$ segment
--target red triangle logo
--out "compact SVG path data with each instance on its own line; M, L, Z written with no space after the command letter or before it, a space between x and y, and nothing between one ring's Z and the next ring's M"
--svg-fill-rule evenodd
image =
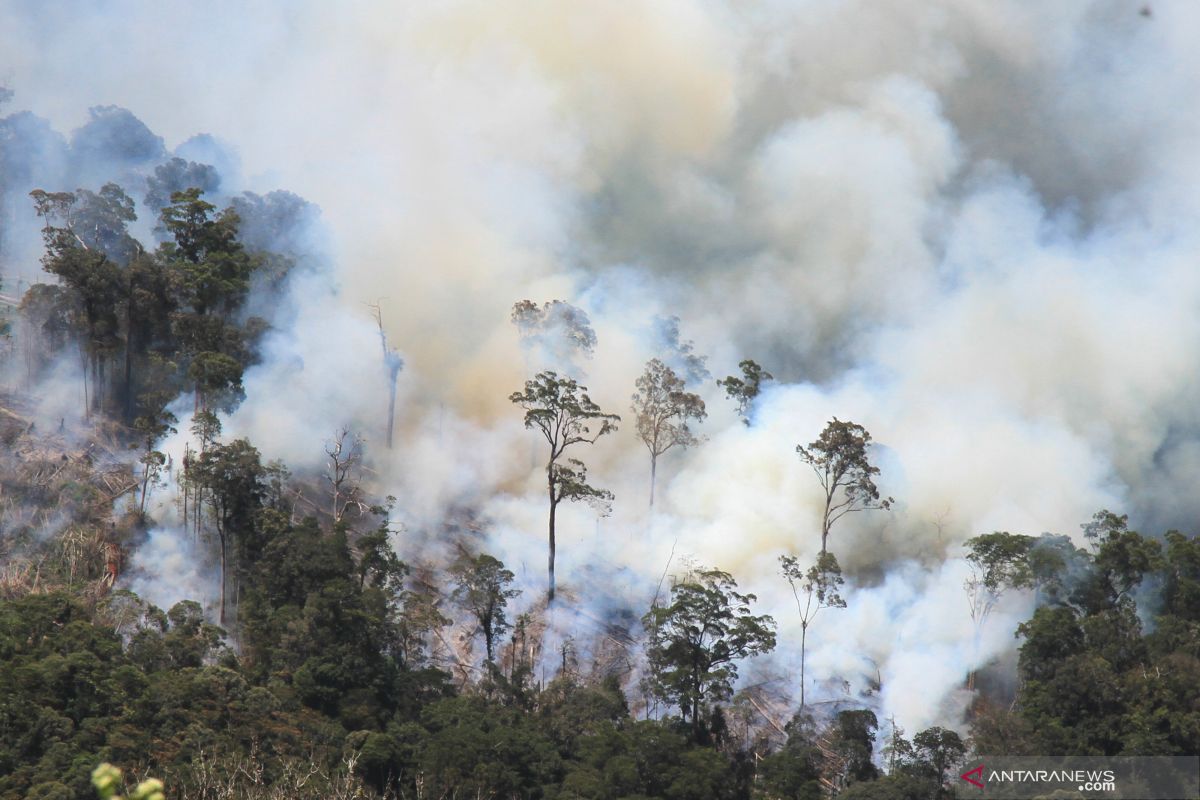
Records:
M977 787L983 789L985 784L982 782L984 766L985 765L981 764L979 766L964 773L960 776L962 780L972 784ZM982 780L976 780L970 776L975 775Z

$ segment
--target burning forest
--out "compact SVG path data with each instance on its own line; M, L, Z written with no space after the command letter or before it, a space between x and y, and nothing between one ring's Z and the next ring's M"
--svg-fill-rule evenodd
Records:
M0 744L0 798L477 798L751 800L953 797L983 757L1195 757L1200 741L1200 316L1197 7L1075 0L1035 8L1019 2L562 2L312 3L0 3Z

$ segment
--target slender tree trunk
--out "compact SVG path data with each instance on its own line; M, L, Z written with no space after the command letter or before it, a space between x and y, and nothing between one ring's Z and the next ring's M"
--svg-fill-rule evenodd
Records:
M800 682L800 689L801 693L800 702L800 707L802 711L805 707L805 686L806 646L807 622L802 622L801 655Z
M188 520L188 516L190 472L190 445L185 442L185 452L181 472L181 476L177 479L183 490L183 524L185 532L189 529Z
M983 622L982 620L975 625L973 636L973 649L972 658L974 663L978 663L979 654L981 642L981 630ZM973 667L968 674L966 688L971 691L975 689L977 669Z
M124 398L125 402L124 417L126 425L131 425L133 418L132 371L133 330L132 324L132 282L127 300L126 341L124 367Z
M91 410L89 398L88 377L88 358L81 342L80 347L80 356L81 360L84 396L85 419L90 419L91 415Z
M106 403L110 402L106 394L107 375L106 370L105 357L97 355L97 378L96 393L97 410L102 416L106 411Z
M655 497L656 473L657 455L652 452L651 457L651 465L650 488L649 504L651 508L654 506Z
M144 515L147 495L148 486L150 478L150 468L147 463L144 467L144 471L139 509L140 513Z
M394 370L391 375L391 380L389 404L387 431L387 448L392 450L393 442L395 407L397 388L397 374Z
M548 532L548 603L552 603L555 597L555 568L556 538L555 529L557 501L555 495L555 489L551 464L548 470L548 489L550 502Z
M227 558L226 537L223 531L219 531L221 568L221 585L220 590L221 594L219 610L219 620L221 625L224 625L226 621L226 586Z

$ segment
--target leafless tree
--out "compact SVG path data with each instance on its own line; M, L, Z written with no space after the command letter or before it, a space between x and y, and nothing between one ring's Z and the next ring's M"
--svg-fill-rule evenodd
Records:
M325 451L329 459L328 471L325 476L330 485L332 498L331 510L335 524L341 521L349 507L362 508L361 489L357 482L358 472L361 462L363 440L356 434L351 434L348 428L342 428L326 446Z
M398 376L404 367L404 362L398 351L389 345L382 321L381 307L379 303L369 305L376 319L381 343L384 368L388 379L389 399L386 442L389 449L393 447L394 426Z

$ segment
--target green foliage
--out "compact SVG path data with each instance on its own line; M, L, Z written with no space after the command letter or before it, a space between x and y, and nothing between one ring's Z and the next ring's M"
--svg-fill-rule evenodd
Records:
M702 713L709 705L729 699L738 671L736 662L751 656L769 652L775 647L774 621L770 616L753 616L749 605L757 599L754 595L738 593L736 581L728 573L709 569L689 574L673 586L670 605L653 607L642 619L648 634L647 654L652 676L652 689L657 696L680 707L685 719L691 719L693 736L698 740L705 734Z
M585 357L591 356L598 341L585 311L563 301L555 300L544 303L540 306L529 300L521 300L514 304L511 316L511 320L518 330L522 345L527 348L538 347L545 351L545 355L556 365L567 365L576 353Z
M878 770L872 760L875 738L878 722L874 713L868 709L841 711L836 715L831 738L831 746L837 758L837 767L834 777L839 785L847 785L854 782L874 780L878 775Z
M59 278L61 289L33 286L23 300L22 311L40 342L31 343L45 354L41 367L69 343L76 343L84 363L85 410L111 414L130 424L139 417L154 419L185 387L196 391L200 405L231 409L241 398L241 375L251 361L262 321L237 321L235 316L245 302L252 276L265 256L248 253L238 238L239 218L230 208L218 213L196 187L172 193L171 202L160 210L161 230L171 238L152 253L130 236L127 226L137 218L133 202L119 186L109 183L98 191L48 192L38 189L30 193L36 213L43 221L44 269Z
M1078 551L1053 537L1042 537L1028 550L1028 581L1053 588L1047 595L1055 604L1042 606L1016 631L1022 639L1018 668L1021 681L1015 713L984 707L971 732L978 752L1119 755L1166 755L1192 752L1200 726L1195 678L1200 674L1200 639L1190 599L1196 574L1196 539L1172 532L1164 536L1167 548L1128 529L1126 517L1102 510L1083 528L1092 552ZM1138 605L1147 584L1162 587L1162 600L1139 612ZM1152 632L1145 632L1142 620L1152 619Z
M452 594L453 599L468 611L476 621L485 641L486 661L493 664L496 640L510 628L506 614L507 601L520 595L520 590L508 588L514 580L514 574L505 568L502 562L487 554L481 554L474 557L463 555L450 570L457 586Z
M631 408L635 415L637 434L649 451L651 462L650 506L653 506L657 459L674 447L686 448L698 444L701 439L689 428L689 419L699 423L707 416L704 403L698 394L686 392L684 380L659 359L654 358L647 363L644 373L636 381L637 392L633 395Z
M818 744L813 718L802 711L787 726L788 737L784 746L764 758L760 770L764 796L773 800L818 800L826 796L822 781L825 758Z
M846 608L846 602L840 594L840 588L844 583L839 563L832 553L826 551L819 554L816 562L805 571L795 556L780 556L781 573L791 588L801 621L800 703L803 710L806 700L806 640L808 628L820 611L826 608Z
M827 425L817 440L807 446L797 445L796 450L801 460L812 468L825 492L821 528L822 553L827 552L827 541L834 524L848 513L873 509L889 509L894 501L891 497L882 498L873 478L881 471L870 462L869 451L873 437L860 425L839 420L835 417Z
M122 771L108 763L101 763L92 773L92 784L96 790L101 800L125 800L122 796L117 794L122 777ZM128 800L165 800L163 782L152 778L141 781L128 796Z
M739 363L739 367L742 371L742 377L728 376L715 382L724 389L727 396L736 403L739 414L747 428L750 424L750 411L754 401L762 391L762 385L766 382L773 380L773 376L754 361L746 358Z
M544 371L525 383L524 391L512 393L509 400L525 409L524 423L526 428L540 431L550 447L550 463L554 462L570 446L583 443L592 444L601 436L615 431L620 416L603 412L591 399L587 393L587 387L568 377L561 377L553 371Z
M567 448L579 444L592 444L601 437L617 430L619 416L603 412L589 397L586 387L567 377L561 377L553 371L544 371L525 383L524 392L514 392L508 399L525 410L524 423L527 429L539 431L550 447L546 467L549 501L548 540L548 600L553 601L555 593L556 509L562 501L597 499L604 502L611 502L612 493L590 486L586 481L586 469L581 461L570 459L566 465L559 462Z

